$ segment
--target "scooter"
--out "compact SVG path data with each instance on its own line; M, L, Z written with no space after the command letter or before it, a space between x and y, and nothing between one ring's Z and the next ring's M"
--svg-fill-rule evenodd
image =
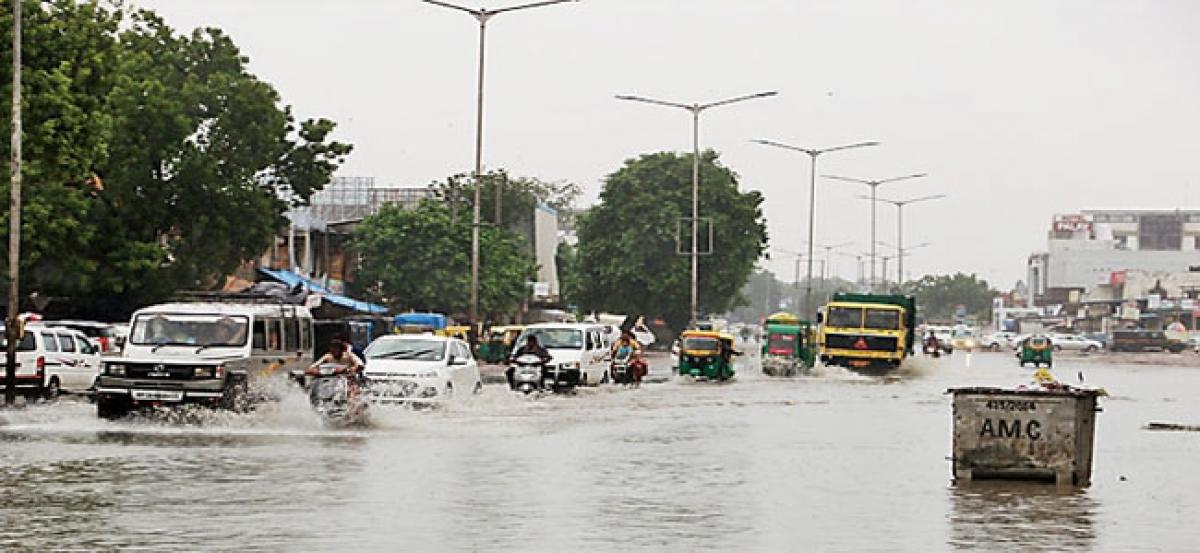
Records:
M936 339L926 339L923 343L923 354L930 355L935 358L939 358L941 355L941 349L940 345Z
M510 367L513 371L513 377L510 383L511 390L522 392L527 395L545 388L544 373L545 363L539 356L532 354L523 354L512 361Z
M367 402L362 399L361 394L353 394L345 366L336 364L323 364L306 372L312 379L309 385L309 400L313 409L326 423L341 426L361 425L367 423Z
M616 384L623 384L636 386L640 385L642 378L647 373L647 368L644 361L633 356L631 352L618 352L613 358L610 367L610 379Z

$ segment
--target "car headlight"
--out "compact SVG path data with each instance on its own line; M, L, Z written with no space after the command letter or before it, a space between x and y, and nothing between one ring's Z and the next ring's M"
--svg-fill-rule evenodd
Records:
M563 369L580 369L581 366L579 362L566 362L568 363L563 363L559 366Z
M111 376L125 376L125 366L121 364L105 364L105 374Z

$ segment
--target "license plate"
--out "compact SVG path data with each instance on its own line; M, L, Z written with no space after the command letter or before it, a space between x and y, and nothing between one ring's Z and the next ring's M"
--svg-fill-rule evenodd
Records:
M154 401L170 401L175 402L182 401L185 392L179 391L149 390L132 390L131 394L133 400Z
M856 367L865 367L869 365L870 363L869 361L855 360L850 362L851 366Z

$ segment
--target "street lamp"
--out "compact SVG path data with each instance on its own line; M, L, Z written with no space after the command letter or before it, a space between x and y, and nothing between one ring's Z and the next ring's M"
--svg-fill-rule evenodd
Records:
M915 203L948 197L944 194L933 195L903 200L891 200L883 198L877 198L876 200L891 204L897 207L898 211L897 222L897 245L898 281L903 281L903 253L904 249L903 242L903 210L904 206ZM859 198L871 200L866 196L860 195Z
M810 313L813 308L811 300L812 291L813 253L815 230L815 183L817 159L821 154L837 151L863 147L880 145L878 141L869 141L821 149L804 148L770 140L754 139L754 143L786 149L807 154L811 158L810 171L810 198L809 207L807 252L808 258L805 295L805 312Z
M853 242L846 242L832 245L827 244L825 245L820 245L820 247L824 248L826 252L825 264L828 269L830 274L832 274L832 263L831 265L832 251L835 249L853 245ZM822 269L822 282L827 279L825 271Z
M473 204L471 250L471 283L469 316L471 323L473 340L479 331L479 270L480 262L479 249L481 218L480 214L482 165L483 133L484 81L486 25L491 18L502 13L569 2L574 2L579 0L548 0L491 10L484 8L474 9L438 0L421 0L426 3L467 13L474 17L479 23L479 36L475 150L474 179L475 187ZM497 183L495 224L500 226L501 185Z
M898 260L897 284L899 285L903 284L904 277L902 272L904 257L909 256L911 251L933 245L929 242L925 242L905 248L897 247L883 241L878 241L881 246L896 248L897 252L893 257Z
M876 194L878 186L887 183L928 176L925 172L909 175L880 180L869 180L829 175L822 175L825 178L868 185L871 190L871 209L870 272L871 277L870 286L871 291L874 291L876 276L875 268L876 268Z
M698 238L699 204L698 194L699 186L699 118L701 113L707 109L749 100L769 97L777 95L778 91L767 91L704 104L694 103L688 104L666 101L631 95L617 95L615 99L639 102L685 110L690 112L693 117L693 143L691 245L690 309L692 325L697 321L698 313Z

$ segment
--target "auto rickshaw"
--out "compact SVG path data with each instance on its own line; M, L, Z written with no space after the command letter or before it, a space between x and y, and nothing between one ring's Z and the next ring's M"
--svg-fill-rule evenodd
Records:
M712 331L698 330L689 330L681 334L681 350L679 358L679 374L711 380L723 381L735 375L731 356L735 353L733 347L733 336Z
M505 362L515 341L525 327L521 325L513 325L509 326L494 326L489 329L486 340L478 346L478 356L481 361L494 364Z
M1032 363L1035 367L1039 367L1043 366L1048 368L1052 367L1052 355L1053 347L1049 338L1041 335L1036 335L1024 339L1020 344L1017 355L1021 367L1028 363Z
M766 319L764 327L764 338L762 346L762 371L769 376L792 376L802 370L812 367L815 361L814 340L811 322L803 321L788 313L776 313Z

